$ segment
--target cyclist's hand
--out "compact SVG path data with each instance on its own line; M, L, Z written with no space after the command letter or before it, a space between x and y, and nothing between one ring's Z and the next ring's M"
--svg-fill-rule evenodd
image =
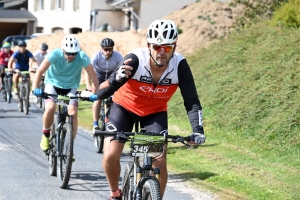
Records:
M98 100L98 96L95 94L93 94L89 96L90 101L92 101L93 102Z
M36 96L41 96L42 94L42 89L38 88L37 88L33 90L33 94Z
M200 133L194 133L190 135L191 139L190 144L196 144L200 145L204 143L206 139L206 136L204 134Z
M132 67L127 65L132 59L128 59L126 60L125 60L123 65L119 67L119 68L116 75L116 79L119 83L120 82L125 79L126 79L127 77L128 79L131 74L131 70L133 69Z

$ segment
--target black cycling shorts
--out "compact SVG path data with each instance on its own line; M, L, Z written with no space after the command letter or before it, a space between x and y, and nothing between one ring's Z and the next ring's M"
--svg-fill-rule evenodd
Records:
M140 122L140 126L141 128L145 128L146 132L150 132L159 133L168 129L168 118L167 113L166 111L160 112L145 116L142 117L135 114L127 110L121 106L115 103L113 103L108 118L108 120L106 128L107 131L120 131L129 132L133 131L133 129L135 122Z

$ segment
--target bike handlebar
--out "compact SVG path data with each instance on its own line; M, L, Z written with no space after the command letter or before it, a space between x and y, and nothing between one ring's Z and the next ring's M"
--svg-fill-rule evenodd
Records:
M137 134L141 134L146 135L144 134L151 136L157 136L162 134L159 134L151 132L120 132L114 131L116 132L104 131L94 130L93 132L93 136L113 136L113 139L111 140L117 140L122 143L124 143L130 141L132 138L129 136L133 136ZM188 146L191 147L190 145L185 142L191 142L191 138L190 136L184 137L177 135L169 135L167 132L162 135L166 138L165 142L171 142L175 143L179 142ZM172 140L167 140L170 139Z
M81 96L81 91L76 91L75 95L78 95L76 96L62 96L66 98L66 100L73 99L79 99L85 101L90 101L89 97L81 97L80 94ZM56 97L61 96L63 95L51 94L43 92L41 95L42 98L46 99L50 97ZM33 92L32 90L32 94L34 94Z

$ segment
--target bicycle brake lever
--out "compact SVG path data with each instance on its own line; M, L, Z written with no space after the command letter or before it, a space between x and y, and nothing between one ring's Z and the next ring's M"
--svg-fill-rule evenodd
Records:
M126 143L128 139L128 137L122 133L118 133L120 134L117 134L117 136L119 143Z
M128 139L128 137L122 133L117 133L110 141L110 142L114 140L118 140L120 144L121 143L126 143Z

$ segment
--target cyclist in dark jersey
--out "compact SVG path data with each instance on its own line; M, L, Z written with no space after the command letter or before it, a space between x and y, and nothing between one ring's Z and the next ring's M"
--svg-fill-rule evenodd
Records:
M100 85L98 93L98 98L103 99L108 97L113 94L113 102L106 129L109 131L119 131L130 132L133 128L135 122L140 120L141 127L146 129L146 131L158 133L168 129L168 123L167 104L179 86L192 129L191 139L191 143L198 144L204 143L206 138L204 134L202 119L202 108L199 100L191 70L185 58L180 54L175 51L177 42L178 34L176 26L174 22L170 20L155 20L148 28L147 36L148 48L142 48L136 49L125 56L122 66L113 73L109 79ZM120 159L124 145L115 141L110 141L112 137L106 137L104 143L104 153L102 163L111 191L111 199L121 199L122 193L118 188L118 184L120 173ZM160 157L153 162L153 167L159 167L161 171L160 177L160 187L161 195L163 196L168 177L166 162L166 150ZM164 149L167 150L166 144Z
M33 56L31 52L26 49L27 45L25 41L19 41L18 44L19 50L15 52L14 53L11 57L8 63L8 70L11 71L13 70L13 63L15 63L15 70L20 71L30 71L31 69L29 65L29 63L32 63L31 67L37 67L38 65L37 61L36 60ZM15 90L14 88L15 94L18 94L19 93L18 88L19 79L21 75L19 73L15 73L17 74L14 74L13 79Z

